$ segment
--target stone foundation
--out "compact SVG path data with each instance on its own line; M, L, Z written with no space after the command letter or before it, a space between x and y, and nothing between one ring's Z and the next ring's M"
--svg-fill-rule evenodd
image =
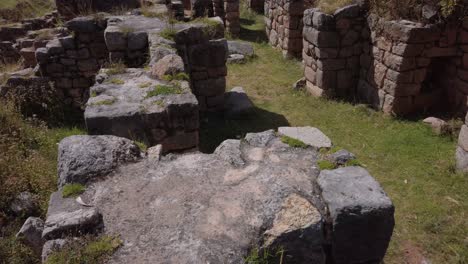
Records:
M280 49L285 57L295 57L300 58L302 50L302 33L303 25L302 20L305 9L311 6L311 2L302 0L288 0L284 1L272 0L265 0L264 8L266 31L267 36L271 45Z
M467 69L468 19L459 24L423 25L407 21L386 21L370 14L366 20L361 19L366 15L356 4L336 11L334 15L327 15L316 9L306 10L304 17L304 45L303 54L308 90L316 96L355 98L387 113L402 115L426 111L442 111L464 116L466 109L468 78Z

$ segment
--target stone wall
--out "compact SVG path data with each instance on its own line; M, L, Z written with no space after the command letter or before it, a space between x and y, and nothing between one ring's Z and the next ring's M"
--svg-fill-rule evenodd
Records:
M42 29L55 27L57 20L58 13L54 12L39 18L29 19L24 20L20 23L12 25L0 26L0 63L13 63L18 61L21 57L20 50L24 48L29 48L33 45L27 45L27 43L22 43L21 38L32 39L27 36L29 32ZM32 54L25 49L26 56L30 55ZM32 66L31 64L26 66Z
M63 97L66 104L81 109L89 96L89 88L94 82L95 76L99 70L108 60L108 53L104 37L104 33L107 23L105 18L81 17L70 21L66 24L73 33L73 35L52 40L47 43L46 47L37 49L36 52L36 58L43 76L48 76L54 81L58 93Z
M306 7L311 6L311 2L302 0L266 0L265 3L264 8L266 31L270 44L282 50L285 57L295 57L300 58L302 49L302 31L303 25L302 20L304 11Z
M456 150L456 165L457 169L464 172L468 172L468 113L466 117L465 116L464 124L461 129L458 140L458 144Z
M367 15L356 4L338 10L332 15L327 15L316 9L306 10L304 21L304 48L303 52L308 90L315 96L344 97L355 98L387 113L402 115L426 111L443 111L463 116L466 112L466 97L468 93L467 55L468 35L468 21L454 24L423 25L407 21L386 21L374 15L368 15L366 20L361 19Z
M361 33L364 31L364 17L357 4L349 7L337 10L332 16L321 12L317 9L309 9L304 12L304 23L303 36L304 36L302 57L304 62L304 73L306 80L306 86L308 91L315 96L340 97L352 96L356 88L358 82L360 71L360 56L362 52L362 45L366 38L366 35Z
M219 17L223 20L226 31L229 34L234 37L239 36L240 30L240 21L239 0L201 0L197 1L192 1L192 17L202 17L206 16L211 17Z

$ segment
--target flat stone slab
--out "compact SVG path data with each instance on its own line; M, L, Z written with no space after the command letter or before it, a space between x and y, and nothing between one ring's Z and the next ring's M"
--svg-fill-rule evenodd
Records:
M286 136L299 140L308 145L313 147L320 148L331 148L332 144L331 140L323 133L319 129L312 127L279 127L277 132L281 135Z
M88 233L95 233L102 229L102 215L96 207L86 207L79 204L72 198L63 198L60 190L52 194L50 200L42 237L47 240L62 238L66 236L81 235Z
M191 93L188 82L171 83L151 78L149 73L143 69L136 69L128 68L125 72L111 75L108 70L103 69L97 78L98 82L90 90L90 98L87 103L85 117L88 133L94 135L114 135L144 142L151 146L162 144L164 153L171 150L180 150L198 147L198 133L199 123L197 98Z

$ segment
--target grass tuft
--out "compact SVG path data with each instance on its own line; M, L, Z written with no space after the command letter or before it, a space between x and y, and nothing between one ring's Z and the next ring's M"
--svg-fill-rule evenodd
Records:
M72 183L74 184L68 184L62 187L62 196L65 198L71 197L75 197L83 193L85 190L86 189L84 185L76 183Z
M109 82L116 85L122 85L126 82L120 79L114 78L112 79L110 79Z
M84 264L82 263L91 264L98 264L105 263L112 254L122 245L122 241L120 238L112 236L104 236L95 238L88 237L79 241L72 242L63 249L59 251L52 253L45 264Z
M179 94L183 93L182 92L182 89L178 87L171 86L165 85L156 85L154 89L148 92L145 98L148 98L160 95Z
M336 166L333 162L326 160L321 160L317 162L317 164L320 170L332 170L336 168Z
M151 82L147 82L139 84L139 88L149 88L147 87L151 86Z
M107 65L107 69L106 73L109 75L114 75L126 73L127 66L122 62L116 62L114 63L109 63L111 64Z
M342 7L344 7L353 3L353 0L319 0L317 4L317 7L323 12L328 14L332 14L338 9Z
M176 31L173 27L168 27L164 29L158 34L162 37L168 40L174 40L177 33L177 29Z
M187 81L189 80L189 76L188 74L184 72L180 72L180 73L169 75L164 75L162 79L169 82L175 80L182 80Z
M308 146L308 145L301 141L287 136L282 136L281 139L282 142L289 145L290 147L299 148L307 148Z

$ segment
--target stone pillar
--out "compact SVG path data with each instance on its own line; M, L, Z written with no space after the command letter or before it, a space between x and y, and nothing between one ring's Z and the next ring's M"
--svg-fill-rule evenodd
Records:
M227 32L233 37L238 37L240 32L240 15L239 4L239 0L224 0L225 27Z
M353 96L358 82L360 65L359 58L362 52L362 45L363 39L361 32L364 26L361 9L358 5L352 5L337 10L332 16L321 12L317 9L309 9L304 12L303 49L302 55L305 66L304 72L306 79L306 85L307 89L312 95L316 96L339 97L344 98Z
M284 1L270 0L265 0L265 12L266 32L269 39L269 43L274 47L276 47L283 51L283 55L288 58L293 57L300 58L302 49L302 30L303 26L302 22L303 14L305 7L303 0L288 0Z

